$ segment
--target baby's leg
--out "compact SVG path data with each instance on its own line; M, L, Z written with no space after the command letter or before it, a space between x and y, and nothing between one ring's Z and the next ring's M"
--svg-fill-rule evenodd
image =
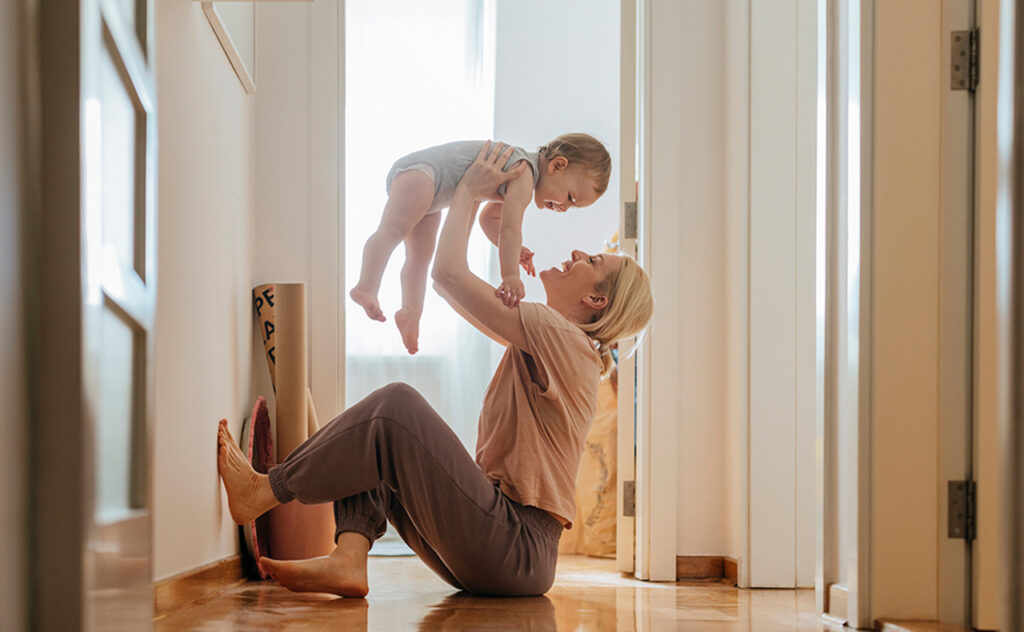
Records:
M395 322L402 336L404 344L411 355L418 351L418 328L424 302L427 272L434 252L441 216L439 212L426 215L414 226L405 238L406 260L401 273L402 291L402 307L395 315Z
M399 173L392 181L386 206L379 226L365 244L359 281L350 293L351 298L363 308L371 319L382 321L386 319L379 305L377 297L383 273L393 250L425 215L434 198L434 183L431 177L417 169Z

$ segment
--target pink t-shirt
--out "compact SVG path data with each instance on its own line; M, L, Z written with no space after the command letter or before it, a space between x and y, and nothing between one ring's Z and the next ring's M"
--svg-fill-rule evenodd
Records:
M575 514L574 490L585 439L594 419L601 368L600 357L591 340L581 329L556 310L544 304L523 302L519 306L520 318L526 335L527 349L508 347L487 389L480 418L476 460L483 471L510 498L524 505L535 506L558 516L570 524Z

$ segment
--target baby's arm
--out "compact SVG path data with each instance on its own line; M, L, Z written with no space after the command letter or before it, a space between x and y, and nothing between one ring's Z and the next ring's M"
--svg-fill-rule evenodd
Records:
M532 197L533 189L532 173L526 172L508 183L505 196L501 208L500 225L498 239L500 269L502 283L495 293L510 307L516 306L526 293L519 277L519 267L522 250L522 221L525 209Z
M480 213L479 223L484 233L487 237L495 246L499 246L499 238L502 218L503 202L488 202Z

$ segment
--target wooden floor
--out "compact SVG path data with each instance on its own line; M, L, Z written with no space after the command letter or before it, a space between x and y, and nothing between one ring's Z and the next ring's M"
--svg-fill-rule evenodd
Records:
M615 572L613 561L566 555L560 559L555 584L546 596L533 598L482 598L455 592L414 557L370 558L370 595L365 599L342 599L329 596L291 593L272 582L250 582L200 605L165 616L155 622L155 630L243 631L248 630L453 630L572 630L601 631L605 630L650 631L670 630L717 631L837 631L842 628L822 621L814 613L813 590L739 590L723 584L709 583L670 584L642 582Z

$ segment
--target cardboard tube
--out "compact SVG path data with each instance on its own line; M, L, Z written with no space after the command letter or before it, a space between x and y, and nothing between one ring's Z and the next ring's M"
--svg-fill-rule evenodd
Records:
M302 283L276 283L257 286L253 291L253 298L272 382L276 395L276 462L283 462L289 454L319 428L307 379L305 289ZM303 559L328 554L334 547L334 516L332 504L306 505L294 501L277 507L269 512L269 550L275 559Z
M259 286L253 290L260 320L264 343L276 396L276 461L281 462L308 437L309 418L308 403L312 400L307 388L305 289L302 283L278 283Z

